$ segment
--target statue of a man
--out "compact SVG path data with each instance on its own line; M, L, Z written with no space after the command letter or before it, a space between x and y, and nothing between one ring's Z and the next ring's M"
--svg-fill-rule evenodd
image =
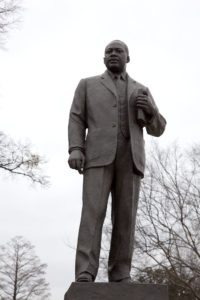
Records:
M69 120L69 166L83 174L83 204L76 256L76 282L91 282L95 280L98 271L102 232L102 228L105 216L109 194L112 194L112 234L108 265L108 277L110 282L130 282L130 272L133 249L135 225L141 179L144 173L145 163L145 155L143 135L144 126L148 134L158 137L164 132L166 121L159 111L148 88L140 84L130 77L126 71L126 65L130 60L128 47L123 41L115 40L107 45L105 49L104 63L107 69L102 75L87 78L80 81L76 90L71 108Z

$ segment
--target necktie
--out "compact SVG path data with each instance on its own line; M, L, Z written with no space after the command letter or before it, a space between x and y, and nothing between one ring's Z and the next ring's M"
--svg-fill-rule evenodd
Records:
M126 81L122 80L120 77L120 76L115 75L114 80L115 85L118 96L118 100L119 116L119 126L122 133L124 137L129 138L130 135L129 134L128 115L128 111L127 96L126 85Z

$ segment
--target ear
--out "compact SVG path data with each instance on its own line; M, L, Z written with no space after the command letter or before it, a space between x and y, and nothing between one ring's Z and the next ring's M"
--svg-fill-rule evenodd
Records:
M127 63L131 62L130 61L130 56L127 56Z

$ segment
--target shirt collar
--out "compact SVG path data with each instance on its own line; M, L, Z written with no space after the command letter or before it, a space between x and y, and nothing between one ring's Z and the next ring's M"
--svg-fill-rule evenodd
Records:
M115 74L108 70L108 73L113 80L117 77L116 76L123 80L124 81L126 81L127 75L126 70L125 69L122 73L118 74Z

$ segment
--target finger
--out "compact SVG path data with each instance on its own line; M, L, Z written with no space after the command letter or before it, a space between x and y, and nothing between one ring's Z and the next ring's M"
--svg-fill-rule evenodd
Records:
M72 160L69 159L68 162L69 167L72 168Z
M79 170L78 168L79 174L83 174L84 168L85 160L86 159L82 158L80 166Z
M140 102L142 103L137 103L136 106L140 108L148 108L149 107L147 103L144 103Z
M71 160L71 161L70 165L72 169L77 169L77 164L76 160Z
M150 102L146 99L142 98L138 98L136 101L136 103L140 102L144 103L148 103Z
M138 100L136 103L136 105L141 105L139 104L143 105L147 105L145 106L149 105L148 101L142 100Z
M136 103L144 103L149 105L150 101L149 103L148 99L137 99Z
M78 168L78 169L80 172L81 175L83 173L84 163L85 165L85 160L86 159L82 158L79 163Z
M70 160L69 163L70 168L74 169L74 161L72 160Z
M81 168L84 168L85 162L85 158L82 158L81 163Z
M79 172L81 168L81 160L77 160L76 163L76 167L78 168L76 168Z
M138 95L137 98L138 101L139 99L148 101L148 96L144 95Z
M79 174L83 174L83 169L79 169L81 170L78 170Z

